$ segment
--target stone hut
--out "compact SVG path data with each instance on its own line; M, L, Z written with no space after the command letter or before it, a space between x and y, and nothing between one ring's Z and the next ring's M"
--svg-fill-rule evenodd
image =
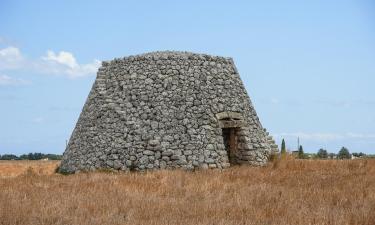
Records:
M193 169L198 168L226 168L234 164L264 165L272 151L277 151L277 146L261 124L232 59L229 58L184 52L164 51L149 53L117 59L103 63L87 99L63 156L60 168L61 172L73 173L77 171L104 168L118 170L143 170L173 168Z

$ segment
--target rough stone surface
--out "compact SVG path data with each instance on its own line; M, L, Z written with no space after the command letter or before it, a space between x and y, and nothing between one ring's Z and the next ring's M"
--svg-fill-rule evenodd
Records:
M97 76L63 156L60 171L73 173L77 171L104 168L120 170L149 170L163 168L182 168L186 169L203 168L226 168L231 165L228 150L223 135L223 126L233 126L235 130L237 148L234 162L255 165L265 165L271 152L277 150L277 146L261 124L245 89L232 59L201 54L165 51L127 57L102 63L102 67L98 71Z

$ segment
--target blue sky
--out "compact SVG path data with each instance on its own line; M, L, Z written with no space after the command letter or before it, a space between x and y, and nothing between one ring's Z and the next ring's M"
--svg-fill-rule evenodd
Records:
M292 1L34 1L0 0L0 154L38 152L62 153L77 120L95 77L95 72L101 60L159 50L179 50L233 57L262 123L280 144L282 138L286 138L287 146L291 149L296 148L298 136L306 152L315 152L322 147L331 152L337 152L343 145L353 152L375 153L375 4L372 0Z

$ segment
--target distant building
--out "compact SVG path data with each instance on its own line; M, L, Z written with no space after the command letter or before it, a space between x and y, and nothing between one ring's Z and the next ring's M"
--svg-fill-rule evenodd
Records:
M292 152L290 154L294 156L298 156L299 152L298 150L294 151L290 151Z

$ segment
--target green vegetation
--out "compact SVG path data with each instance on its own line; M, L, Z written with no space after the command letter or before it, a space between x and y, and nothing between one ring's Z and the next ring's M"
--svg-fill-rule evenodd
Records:
M63 155L52 154L34 153L30 153L26 154L23 154L19 156L17 156L13 154L8 154L0 155L0 160L39 160L43 159L56 160L61 160L62 156Z
M298 149L298 151L291 151L291 154L295 157L299 159L344 159L367 158L367 159L371 158L375 158L375 154L366 154L362 152L356 152L350 153L349 149L345 147L341 148L338 153L335 153L329 152L325 149L324 148L320 148L317 153L305 153L302 145L300 145ZM287 154L285 153L287 153L285 141L286 140L282 139L280 155L282 156Z
M286 140L282 139L281 150L281 154L284 155L286 154L286 146L285 141Z
M351 154L355 157L363 157L367 155L362 152L356 153L355 152Z
M327 159L328 158L328 154L327 150L326 150L322 148L320 149L319 150L317 154L317 157L321 159Z
M18 160L19 159L18 156L11 154L3 154L5 155L0 155L0 160Z
M350 159L351 157L350 153L348 149L344 147L342 147L339 152L337 157L340 159Z
M302 145L300 145L298 151L298 158L300 159L304 159L305 157L305 156Z

